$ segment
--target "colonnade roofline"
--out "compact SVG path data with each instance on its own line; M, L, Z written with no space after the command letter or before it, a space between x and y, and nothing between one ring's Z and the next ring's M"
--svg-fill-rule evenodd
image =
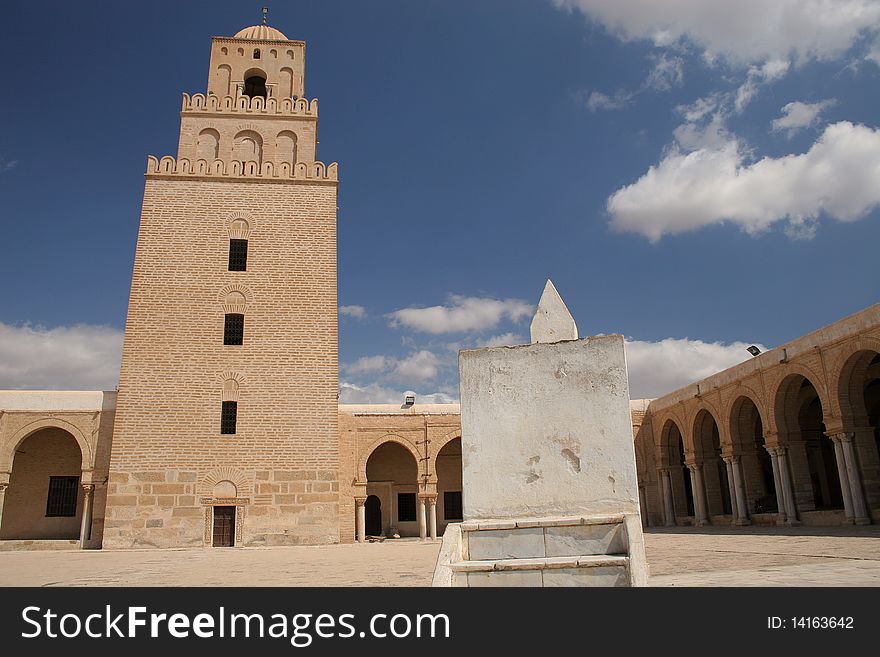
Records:
M715 389L730 386L761 371L767 370L811 352L818 348L829 347L842 340L847 339L868 331L880 324L880 303L866 308L798 338L762 353L757 356L657 398L650 403L650 411L656 412L705 394Z

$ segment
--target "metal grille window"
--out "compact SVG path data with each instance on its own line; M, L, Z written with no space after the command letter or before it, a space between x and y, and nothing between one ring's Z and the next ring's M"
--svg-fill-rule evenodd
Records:
M416 493L398 493L398 521L401 522L416 521Z
M243 345L244 314L228 313L225 315L224 332L224 345Z
M222 401L221 422L221 434L236 434L237 414L237 401Z
M463 519L462 506L462 495L461 491L446 491L444 494L444 519L448 521L455 521Z
M230 239L228 267L228 271L246 271L247 267L248 239Z
M46 510L46 517L72 517L76 516L77 499L79 487L79 477L75 476L51 476L49 479L49 485Z

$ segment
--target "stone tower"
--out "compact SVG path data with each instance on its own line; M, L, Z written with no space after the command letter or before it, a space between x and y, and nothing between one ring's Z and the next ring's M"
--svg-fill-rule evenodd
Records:
M339 541L338 498L336 219L337 165L316 161L317 101L304 98L305 42L290 39L264 22L229 37L213 37L207 94L183 94L178 157L149 158L128 311L109 479L104 547L313 544Z

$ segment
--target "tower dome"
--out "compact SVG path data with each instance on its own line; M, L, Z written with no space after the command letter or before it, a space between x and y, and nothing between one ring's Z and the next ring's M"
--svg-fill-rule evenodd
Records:
M235 38L261 40L278 40L287 41L288 39L281 31L264 24L250 26L241 30L233 36Z

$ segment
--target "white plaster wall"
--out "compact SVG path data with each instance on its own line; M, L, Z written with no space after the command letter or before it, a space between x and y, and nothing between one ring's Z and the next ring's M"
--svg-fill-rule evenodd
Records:
M638 512L638 495L623 335L611 335L564 342L461 351L460 356L463 491L464 519L521 517L610 512Z

